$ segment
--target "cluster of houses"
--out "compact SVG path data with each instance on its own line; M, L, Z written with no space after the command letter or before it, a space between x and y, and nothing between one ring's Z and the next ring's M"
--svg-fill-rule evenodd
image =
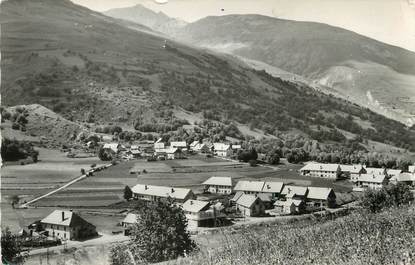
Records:
M215 143L194 141L189 145L184 141L171 141L169 145L161 140L161 138L155 142L146 140L135 143L128 147L119 143L113 142L103 144L103 148L110 150L116 154L120 154L124 158L137 158L141 157L146 158L153 158L161 160L182 159L186 156L187 153L195 153L215 155L221 157L230 157L236 154L239 149L241 149L241 145L237 145L222 143Z
M334 180L342 178L349 179L354 184L353 191L363 191L369 188L374 189L380 189L389 183L403 183L415 187L415 165L409 166L408 173L398 169L377 168L367 167L364 165L350 165L334 164L312 163L308 163L302 168L300 170L301 175L313 177L332 179Z
M191 189L184 188L160 186L143 184L138 184L132 188L133 198L148 201L157 201L171 199L180 204L184 211L190 227L211 226L227 217L226 212L234 210L243 216L256 217L287 214L300 214L308 211L312 211L325 208L332 208L336 206L336 195L331 188L317 187L303 187L290 185L286 185L282 182L264 181L249 181L243 180L239 181L234 185L231 177L217 177L215 176L210 178L203 183L205 193L220 195L221 200L206 200L198 199ZM135 219L128 215L122 224L126 227L132 224L128 222Z

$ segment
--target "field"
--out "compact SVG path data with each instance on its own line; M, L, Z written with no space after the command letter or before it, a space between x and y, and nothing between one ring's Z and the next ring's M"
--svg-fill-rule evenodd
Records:
M2 192L4 200L2 202L3 226L10 226L15 230L43 217L57 207L74 209L90 222L96 224L104 231L108 232L118 230L117 224L123 217L119 214L123 207L116 209L115 204L123 201L123 190L126 185L132 187L138 183L191 188L196 194L202 192L203 187L202 183L211 176L231 176L236 183L239 179L258 180L270 180L299 185L332 187L338 192L346 192L351 190L350 182L342 181L335 182L325 179L315 179L298 175L297 171L303 165L296 165L287 163L271 167L265 166L251 167L245 163L225 160L218 158L208 158L196 155L183 160L171 160L151 162L136 160L123 162L102 171L96 172L91 176L61 191L34 203L35 209L21 210L12 209L10 205L10 199L12 195L19 195L22 201L27 201L34 196L43 194L55 187L60 186L79 175L80 169L89 167L93 163L100 163L95 159L73 159L65 157L63 153L55 150L40 149L40 163L22 166L16 165L3 167L4 179L2 176ZM130 170L134 168L137 173L131 174Z

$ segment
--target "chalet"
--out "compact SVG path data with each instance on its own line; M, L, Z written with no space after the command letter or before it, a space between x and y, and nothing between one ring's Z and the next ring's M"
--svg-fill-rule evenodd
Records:
M264 204L258 196L249 194L242 194L244 195L240 196L236 202L236 208L245 216L255 217L256 216L263 216L265 213L265 206Z
M359 164L356 164L352 165L340 165L340 169L343 176L352 180L355 180L361 174L365 174L366 172L366 170L364 166Z
M166 158L170 160L176 159L180 159L184 158L184 155L181 149L180 148L170 147L165 149L166 154Z
M213 146L214 150L214 154L220 157L228 157L232 155L232 153L233 153L230 145L222 143L214 143Z
M308 188L306 187L289 185L285 185L281 193L281 196L286 199L296 199L305 200L305 199L307 196L308 192Z
M336 195L332 188L318 187L308 187L308 192L306 202L307 207L311 210L325 207L326 208L334 208L336 205Z
M121 145L122 144L116 143L106 143L103 145L103 149L109 149L113 151L115 153L116 153L120 152L122 148Z
M313 163L309 163L304 166L304 167L300 169L300 173L305 176L324 178L332 179L336 179L340 176L341 172L341 169L339 164L333 164Z
M234 188L235 192L239 191L243 192L245 194L257 194L262 192L265 182L261 181L252 181L240 180L242 181L238 181Z
M284 201L276 201L274 204L274 208L273 212L280 214L288 214L286 215L295 214L300 214L304 212L305 210L305 204L303 200L299 199L288 199Z
M41 220L42 228L47 232L48 236L69 240L76 240L88 238L92 237L97 235L96 227L85 220L75 213L71 211L55 210L45 218Z
M361 174L355 182L354 181L355 184L353 188L353 191L363 191L369 188L372 189L380 189L384 186L388 184L388 179L386 175L382 174Z
M184 141L173 141L171 142L170 143L170 147L176 148L181 150L182 151L187 150L187 143Z
M403 172L396 176L392 176L390 180L393 184L402 183L410 186L415 187L415 174L413 173Z
M268 181L264 183L264 185L262 189L262 193L267 194L271 194L271 199L274 200L278 199L281 194L282 190L283 190L284 184L283 182L274 182Z
M388 176L386 168L375 168L367 167L366 170L366 174L373 175L383 175Z
M211 226L215 226L216 220L225 216L217 207L211 206L210 202L190 199L188 200L182 205L189 227Z
M202 184L205 186L205 191L207 191L211 193L230 194L232 193L232 186L233 188L232 182L232 178L230 177L218 177L214 176L212 177L211 177Z
M165 200L170 198L179 203L182 203L189 199L195 198L192 190L184 188L168 187L164 186L160 186L141 184L136 184L132 189L134 199L138 199L150 201L154 201Z
M136 222L137 224L137 215L133 213L128 213L121 223L121 224L124 228L124 234L129 236L131 228Z

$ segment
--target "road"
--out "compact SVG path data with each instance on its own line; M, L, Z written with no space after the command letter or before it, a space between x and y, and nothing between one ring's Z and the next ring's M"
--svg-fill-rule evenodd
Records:
M73 184L82 180L88 177L88 174L91 173L95 172L97 169L98 168L94 168L86 172L86 174L84 174L70 181L64 185L56 189L38 197L37 197L34 199L19 206L19 208L28 208L30 204L54 194L68 187ZM108 164L104 166L101 168L105 169L111 166L111 164Z

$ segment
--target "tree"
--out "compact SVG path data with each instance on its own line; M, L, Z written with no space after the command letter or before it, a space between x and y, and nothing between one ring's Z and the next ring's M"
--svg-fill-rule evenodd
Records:
M136 263L145 262L149 262L154 263L177 258L196 250L196 245L191 238L187 230L187 221L182 209L171 201L165 202L160 201L152 203L142 204L136 207L137 223L132 227L130 237L132 242L124 250L124 254L111 255L111 259L113 265L120 265L127 260L129 262L128 256L132 256Z
M101 147L98 152L98 158L99 156L100 160L105 161L111 161L114 157L114 153L113 151L109 149L105 149Z
M249 150L241 150L239 151L237 156L238 160L242 161L247 162L251 160L256 160L258 157L258 155L254 147Z
M268 164L273 165L278 164L280 161L280 157L278 153L274 152L270 152L267 156L267 162Z
M124 191L124 199L128 201L132 198L133 194L133 193L129 186L127 185L126 184Z
M25 257L21 252L22 252L22 248L17 236L17 235L12 234L8 227L6 227L6 228L2 230L1 243L2 264L12 264L12 262L18 263L22 263L24 261Z

